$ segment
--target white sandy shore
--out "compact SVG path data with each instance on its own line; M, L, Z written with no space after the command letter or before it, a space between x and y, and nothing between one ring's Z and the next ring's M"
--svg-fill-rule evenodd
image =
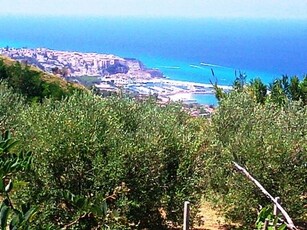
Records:
M211 84L207 84L194 82L180 81L161 78L155 78L153 79L139 79L135 80L131 85L135 85L134 90L142 94L157 93L162 101L166 102L170 100L173 101L181 101L189 103L197 100L193 96L196 94L215 94L214 88ZM232 86L227 86L219 85L219 87L226 91L232 89ZM155 85L150 85L146 86L145 83L152 83Z
M156 83L163 83L172 85L177 86L187 86L191 87L196 86L208 88L212 88L214 87L210 84L201 83L193 82L181 81L166 79L153 79L149 80L138 80L138 82L143 83L149 82ZM231 90L232 88L232 86L219 85L217 86L225 90Z
M192 93L175 93L177 94L170 95L168 96L170 100L175 101L183 101L194 100L193 95Z

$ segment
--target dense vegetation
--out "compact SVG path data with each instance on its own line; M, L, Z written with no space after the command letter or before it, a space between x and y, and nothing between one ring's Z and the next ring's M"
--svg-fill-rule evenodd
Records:
M23 95L26 100L30 102L42 102L43 99L51 97L55 99L60 99L73 93L73 91L79 90L83 88L82 87L69 83L54 75L49 75L40 71L37 69L28 65L24 65L19 62L13 61L7 58L0 58L0 81L5 80L10 88L14 91L18 93Z
M2 167L0 189L2 204L0 208L1 218L19 229L144 229L160 229L182 223L183 201L190 200L194 209L192 214L194 218L202 196L213 202L232 220L241 222L247 229L251 229L256 220L258 204L264 206L271 204L260 192L241 175L235 171L231 161L235 161L248 169L268 190L274 196L280 196L284 207L295 220L306 220L307 186L307 136L306 107L307 77L300 80L294 77L290 79L284 76L281 80L277 80L268 88L258 78L247 85L242 78L235 80L234 91L225 94L217 88L217 92L220 99L219 106L213 116L209 119L191 117L183 111L180 104L172 104L165 107L158 106L151 100L140 102L130 98L120 97L101 98L87 91L69 90L61 85L49 94L44 93L45 81L38 77L41 73L35 73L28 67L18 64L6 65L3 61L0 67L0 78L6 80L0 84L0 127L4 136L0 140L0 163ZM5 130L11 130L11 138ZM31 86L37 94L30 92Z
M227 94L220 93L220 101L219 106L212 118L210 135L206 136L210 141L206 152L211 154L214 163L209 168L211 193L213 192L213 199L226 210L226 215L233 220L237 220L246 224L252 224L256 218L258 205L264 206L268 205L268 200L264 195L260 194L257 188L234 170L232 163L234 161L246 167L264 186L272 195L281 197L284 206L295 219L307 219L306 211L307 197L307 121L307 75L301 81L296 77L289 78L283 75L282 79L277 79L268 87L262 83L260 79L253 80L249 84L245 84L245 79L237 78L234 84L234 91Z
M108 226L112 229L128 229L134 226L141 228L160 229L170 221L174 224L182 222L182 205L184 200L191 200L196 206L200 202L202 187L202 143L203 127L200 123L181 110L181 106L175 105L163 108L150 101L140 103L130 99L112 97L104 100L87 92L77 92L72 95L61 100L47 99L41 103L23 104L18 95L12 92L6 84L1 84L1 104L10 101L10 106L1 108L6 128L11 128L15 138L20 142L15 146L14 152L24 151L32 153L32 160L31 169L26 172L17 173L15 180L22 184L12 195L17 207L24 203L39 207L38 212L31 220L31 226L39 226L43 229L49 228L54 229L72 225L76 229L100 228Z

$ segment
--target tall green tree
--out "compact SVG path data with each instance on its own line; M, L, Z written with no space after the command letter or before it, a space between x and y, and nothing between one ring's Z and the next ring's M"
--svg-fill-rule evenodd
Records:
M6 66L4 62L0 57L0 80L8 79L6 78L8 77L7 74Z
M305 105L307 105L307 75L305 75L303 80L301 81L299 85L300 93L300 97L304 104Z
M282 81L282 79L278 79L274 80L274 82L270 84L269 88L270 92L270 100L274 103L281 105L285 104L288 98L287 96L287 92L285 90L283 82L284 82L285 78L284 77Z
M259 103L264 104L266 100L267 96L267 86L262 82L260 78L255 78L257 79L252 80L249 87L251 88L253 96L254 96L256 101Z
M235 80L233 84L233 88L235 91L242 92L244 89L245 84L246 86L246 80L247 76L246 74L241 72L242 71L239 71L239 75L237 75L237 70L235 73Z
M300 99L301 97L301 91L299 86L300 82L299 78L296 76L294 76L290 78L289 91L291 101L292 100L296 100L296 101Z

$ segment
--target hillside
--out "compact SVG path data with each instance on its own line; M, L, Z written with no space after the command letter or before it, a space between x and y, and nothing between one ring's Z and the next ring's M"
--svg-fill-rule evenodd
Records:
M54 97L59 99L64 96L70 94L74 91L88 91L85 87L79 84L75 83L68 82L59 76L48 73L45 72L36 67L24 64L9 58L0 55L0 80L6 80L8 85L13 88L16 92L20 93L30 100L41 100L46 97Z

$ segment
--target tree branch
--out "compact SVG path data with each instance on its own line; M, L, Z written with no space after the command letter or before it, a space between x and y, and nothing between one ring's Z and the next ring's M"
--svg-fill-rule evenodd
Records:
M86 213L80 216L74 221L66 225L61 229L64 230L65 230L76 224L81 220L87 218L88 214L89 213Z
M266 190L258 181L251 176L247 170L239 165L235 162L233 162L233 163L238 170L242 173L259 188L262 192L265 195L275 204L285 218L287 223L286 224L289 229L293 230L297 230L297 229L293 223L293 222L289 215L288 214L282 207Z

